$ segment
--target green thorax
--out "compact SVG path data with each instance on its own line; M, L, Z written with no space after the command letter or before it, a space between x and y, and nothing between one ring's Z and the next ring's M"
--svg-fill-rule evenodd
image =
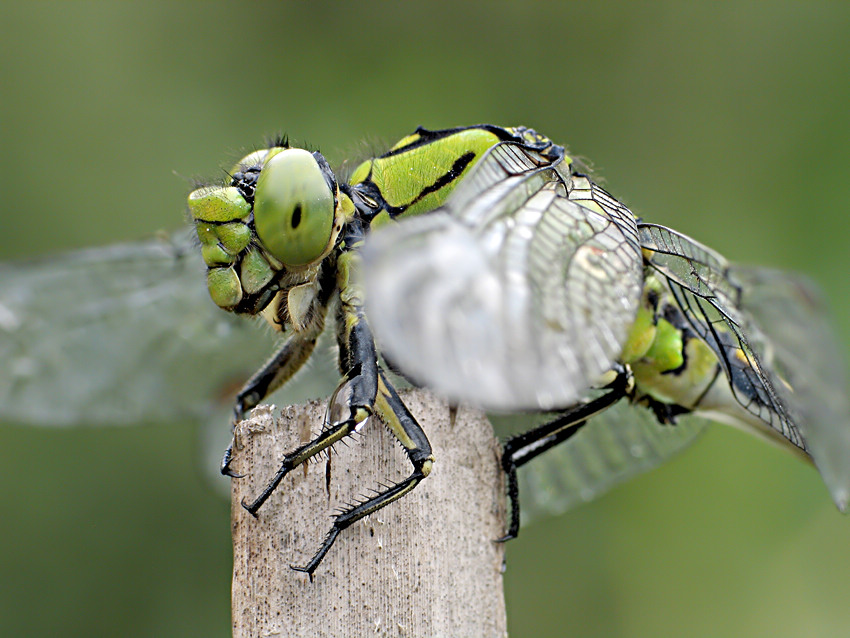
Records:
M356 168L348 182L353 190L375 204L376 213L369 222L373 228L402 215L414 215L431 211L440 206L477 161L494 145L507 141L519 142L531 145L543 152L553 147L552 142L534 131L523 127L504 128L491 125L479 125L469 127L432 131L421 128L402 139L381 156L365 161Z

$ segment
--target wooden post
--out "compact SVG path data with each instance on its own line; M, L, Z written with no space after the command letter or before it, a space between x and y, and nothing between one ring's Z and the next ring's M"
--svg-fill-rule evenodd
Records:
M504 545L492 542L503 534L505 522L504 488L499 465L499 446L484 415L461 407L452 426L448 406L428 393L412 390L401 395L428 435L436 460L431 475L410 494L343 531L310 582L306 575L289 569L290 564L304 565L312 556L329 529L333 511L380 486L408 475L410 467L401 448L378 419L370 419L358 436L336 446L332 454L288 475L255 519L239 505L243 498L250 501L276 471L283 454L305 441L321 426L326 404L317 402L286 408L276 424L269 408L260 408L238 427L233 469L246 476L232 483L233 583L233 637L240 638L267 636L353 637L372 636L452 636L503 637L507 635L502 579Z

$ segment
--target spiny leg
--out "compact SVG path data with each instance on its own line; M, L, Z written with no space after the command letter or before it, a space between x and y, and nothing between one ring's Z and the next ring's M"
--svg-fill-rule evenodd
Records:
M359 266L360 257L356 251L350 250L339 255L337 284L341 294L337 320L337 337L340 348L340 366L352 371L334 395L328 407L329 422L347 421L358 424L352 427L351 432L370 414L375 413L402 444L413 467L413 471L406 479L343 511L335 517L331 529L314 557L304 566L292 566L295 570L307 572L311 576L342 531L358 520L396 500L414 488L430 471L433 460L430 445L424 432L405 406L377 363L377 353L372 335L362 309L362 292L356 282L355 272Z
M242 505L248 512L257 518L257 512L278 486L284 477L292 470L356 430L360 423L351 418L347 420L333 424L323 430L319 436L290 453L285 455L277 472L273 478L266 486L257 498L249 504L243 500Z
M251 504L242 504L253 516L273 492L288 472L358 429L370 415L377 414L404 447L414 469L409 477L337 515L325 540L314 557L305 566L292 568L312 575L341 531L365 516L396 500L414 488L430 471L433 460L430 445L423 431L378 366L375 344L363 312L363 294L356 282L360 258L356 248L362 239L362 228L351 222L347 227L344 247L336 262L336 286L340 300L337 319L337 339L340 350L340 368L345 376L329 403L324 430L317 438L284 457L279 470L260 495Z
M633 382L630 370L625 366L612 371L617 376L602 389L609 389L605 394L591 401L583 403L566 410L553 420L509 439L504 446L501 462L502 467L507 477L508 493L511 509L511 520L505 535L496 542L504 542L517 537L520 523L519 494L517 469L556 445L569 439L583 427L591 417L607 409L628 394L632 390Z
M315 280L281 290L262 312L265 319L278 331L286 327L291 331L285 342L260 369L251 376L238 393L234 406L231 427L232 431L248 410L256 406L271 393L281 387L297 373L312 354L317 340L323 331L329 303L336 290L336 271L332 261L324 261L320 267ZM233 441L232 439L223 456L220 468L222 474L236 477L229 468L232 460Z
M341 361L349 366L340 384L329 401L323 430L317 437L285 456L277 473L255 500L243 506L254 516L288 473L298 466L352 433L374 412L379 383L376 349L369 328L361 314L354 317L341 317L338 323Z
M294 332L274 354L245 384L237 395L233 410L231 429L244 417L245 413L258 405L264 398L287 382L303 365L310 357L315 347L316 341L323 328L324 322L323 316L310 330L302 332ZM233 473L229 467L232 461L233 439L223 454L220 469L222 474L236 478L242 477Z
M343 511L335 517L331 528L319 549L310 561L304 566L291 566L294 570L306 572L311 576L329 550L340 533L357 521L395 501L411 491L430 473L433 462L433 457L430 444L424 432L402 401L382 371L379 371L379 387L375 402L375 412L392 433L402 444L413 467L411 474L405 479L379 492L375 495Z

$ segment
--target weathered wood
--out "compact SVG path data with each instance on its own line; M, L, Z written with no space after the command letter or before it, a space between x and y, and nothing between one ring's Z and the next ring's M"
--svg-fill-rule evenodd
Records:
M461 408L452 426L447 405L423 391L403 392L403 399L422 424L432 444L436 460L431 475L410 494L344 531L317 570L312 584L306 575L290 569L289 564L305 565L328 532L333 511L383 485L407 476L410 466L400 446L381 423L371 418L359 436L335 447L333 454L287 476L254 520L240 505L241 499L251 500L278 468L282 455L306 440L321 426L325 404L317 402L286 408L276 425L269 409L260 409L238 428L233 470L247 475L232 482L232 527L234 551L233 598L233 636L238 638L268 636L411 636L447 636L506 637L506 621L502 582L503 546L492 541L503 533L505 513L504 490L498 462L499 448L490 425L482 414Z

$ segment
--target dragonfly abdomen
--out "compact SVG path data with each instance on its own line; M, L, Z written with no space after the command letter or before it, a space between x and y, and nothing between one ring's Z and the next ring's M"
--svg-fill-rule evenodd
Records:
M623 352L623 361L631 366L635 379L636 397L676 407L678 412L697 410L702 399L717 379L720 371L718 359L710 347L695 334L658 279L651 275L646 278L641 307Z

